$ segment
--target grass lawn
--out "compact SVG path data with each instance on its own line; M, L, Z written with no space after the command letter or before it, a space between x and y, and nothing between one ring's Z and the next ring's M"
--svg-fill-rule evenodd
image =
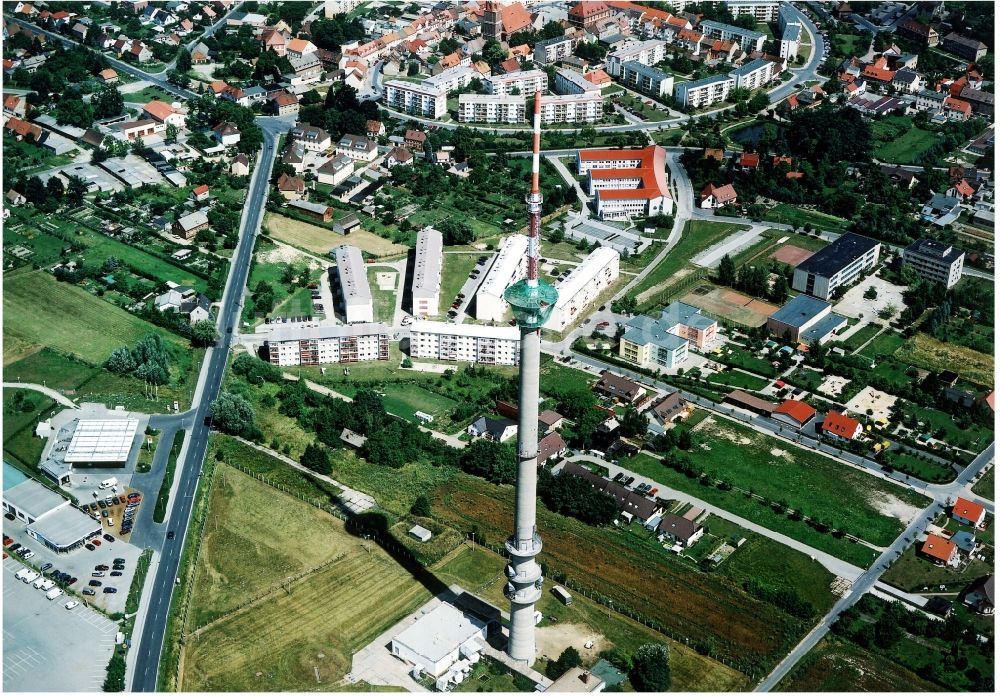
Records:
M402 279L397 271L384 268L368 268L367 273L371 292L373 299L373 314L375 322L384 322L392 326L396 302L396 292L401 290L400 286ZM376 280L378 272L390 272L395 278L394 290L381 290Z
M802 227L806 224L811 224L814 228L840 230L846 229L850 221L821 212L804 209L792 204L782 203L770 209L765 214L763 220Z
M899 164L913 164L921 154L937 142L939 138L937 133L921 129L914 126L912 118L905 116L891 116L872 123L872 130L875 143L875 156L882 161Z
M30 471L36 471L46 440L34 436L34 428L38 422L46 419L52 413L60 409L54 400L40 393L28 390L14 389L3 389L3 450L5 459L12 459ZM23 395L24 400L21 409L15 409L12 405L17 394Z
M689 260L706 249L721 241L732 234L747 230L747 226L730 223L699 220L692 220L687 223L678 243L664 259L632 290L636 295L670 280L674 274L682 269L692 267Z
M480 255L476 253L444 253L441 279L440 302L439 312L444 313L445 308L455 301L457 295L467 280L470 273L477 265L477 261ZM480 268L485 269L488 264L483 264Z
M918 332L914 337L907 341L897 353L898 358L912 365L936 371L953 370L963 378L978 385L988 387L992 385L994 376L994 357L962 346L951 343L944 343L922 332Z
M214 494L198 569L212 576L210 582L194 584L191 616L208 616L194 610L216 611L215 596L220 595L238 601L266 593L260 601L231 613L199 633L187 636L184 646L181 690L248 691L333 690L350 667L352 655L384 630L431 597L431 592L373 542L365 542L347 533L341 522L236 471L220 466L225 475L215 486L238 486L255 505ZM276 515L296 531L294 543L283 533L270 540ZM280 583L282 578L325 561L330 563L292 582ZM231 554L229 558L212 558L214 552ZM259 564L265 569L265 582L260 582Z
M436 422L446 418L457 404L455 400L428 390L417 384L387 384L378 388L384 395L382 400L387 412L414 423L420 422L414 416L415 411L422 411L435 417ZM337 390L342 393L353 398L358 389L352 385L344 385Z
M330 229L268 212L265 216L264 227L269 235L273 238L321 256L327 256L332 249L341 244L350 244L373 256L382 257L398 255L407 252L406 246L392 242L364 229L357 229L345 236L338 235Z
M862 37L850 34L840 34L834 33L831 38L833 48L839 52L847 56L852 56L859 52L864 53L864 47Z
M777 686L779 692L832 692L839 693L864 692L899 692L938 691L937 687L894 661L831 635L821 640Z
M124 93L122 95L124 100L128 102L138 103L144 105L150 101L157 99L169 103L177 98L159 87L150 85L142 89L142 90Z
M990 500L995 500L995 466L990 468L982 478L973 486L972 491L977 494Z
M974 560L961 570L938 566L929 560L918 555L916 544L907 549L902 556L898 558L883 576L884 581L905 591L918 593L922 591L935 592L942 591L959 592L976 579L990 573L993 566L991 562ZM945 585L945 590L940 589L939 585Z
M867 324L841 343L844 349L852 352L858 349L884 328L877 324Z
M313 303L311 292L308 288L298 288L282 302L276 306L269 316L276 317L313 316Z
M942 429L944 430L944 440L953 445L965 449L971 449L978 451L987 445L993 436L993 430L976 424L971 425L967 430L960 429L950 415L936 409L913 406L905 403L904 408L906 412L915 416L919 421L923 422L923 431L934 433Z
M741 389L759 390L765 387L770 381L762 378L735 371L726 371L722 372L713 372L707 375L706 379L710 382L730 386Z
M891 330L887 330L872 341L860 354L868 358L875 360L881 358L893 356L907 341L902 336Z

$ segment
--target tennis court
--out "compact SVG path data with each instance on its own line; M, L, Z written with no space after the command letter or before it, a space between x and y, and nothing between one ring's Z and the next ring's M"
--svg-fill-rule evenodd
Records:
M681 301L704 310L722 319L727 319L746 326L755 327L765 324L769 316L779 308L735 291L710 285L701 285L681 298Z

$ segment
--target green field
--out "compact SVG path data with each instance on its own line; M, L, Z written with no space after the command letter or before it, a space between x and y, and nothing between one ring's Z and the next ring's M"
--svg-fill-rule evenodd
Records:
M877 324L867 324L853 334L848 338L841 342L844 349L853 352L859 348L881 331L883 327Z
M864 650L848 642L829 636L812 649L778 685L777 690L784 692L827 692L840 693L863 692L897 692L938 691L937 687L894 661L869 650Z
M34 436L35 425L57 410L55 401L44 394L28 390L14 389L3 389L3 450L5 458L21 465L22 470L36 471L46 440ZM24 396L23 405L20 410L13 409L13 404L16 393Z
M472 270L477 267L477 260L479 255L472 253L445 253L443 264L441 280L441 288L439 296L439 314L445 314L447 308L456 298ZM479 267L486 273L487 263Z
M191 601L191 616L203 619L226 614L197 633L189 633L184 643L180 689L188 691L255 691L334 690L351 665L351 656L380 633L431 597L429 590L373 542L365 542L345 532L342 522L228 467L218 467L225 479L214 483L243 493L239 501L214 491L201 555L197 560L199 571ZM296 533L274 535L276 515ZM324 566L283 584L280 579L325 562ZM252 597L261 597L256 603L225 613L226 608Z
M416 384L388 384L378 389L384 394L382 401L387 412L414 423L420 422L414 416L415 411L422 411L435 417L435 421L445 419L457 404L456 400L432 392ZM355 395L358 389L348 385L338 390L351 398Z
M793 225L797 227L803 227L808 224L817 229L831 230L843 230L847 228L849 221L841 218L817 211L805 209L792 204L781 203L768 210L764 216L764 220L784 224Z
M964 588L977 579L992 572L993 564L976 559L972 561L962 570L937 565L917 553L917 545L912 545L894 563L882 579L887 583L908 592L919 593L923 591L934 591L961 592ZM945 585L945 590L940 589L939 585Z
M710 382L742 389L759 390L764 388L770 381L764 379L736 371L710 372L705 379Z
M990 468L982 478L976 482L972 489L974 493L990 500L995 500L995 466Z
M922 153L935 144L940 136L936 133L915 127L911 118L906 116L891 116L872 122L873 137L875 141L875 157L882 161L893 164L913 164Z

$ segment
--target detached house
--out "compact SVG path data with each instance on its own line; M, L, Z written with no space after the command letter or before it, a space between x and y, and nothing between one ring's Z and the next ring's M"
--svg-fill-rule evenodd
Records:
M221 122L213 128L213 137L221 144L228 147L239 143L241 136L240 131L236 124L231 122Z
M704 534L705 528L693 520L672 513L665 516L660 522L657 528L658 538L679 544L684 548L691 548Z
M726 205L735 205L737 202L737 193L732 184L726 184L718 187L711 183L700 193L700 207L704 209L713 209L722 207Z
M823 434L831 437L835 439L848 441L853 440L860 436L863 429L861 423L854 419L832 410L827 413L821 427Z
M287 200L297 200L303 197L305 193L305 184L304 180L298 177L289 176L284 173L279 177L277 184L277 188L280 194Z
M494 419L483 416L478 419L469 426L467 430L468 434L473 437L481 437L496 442L504 442L517 435L517 423L512 420L504 418L500 419Z
M190 323L210 319L211 315L210 308L212 303L205 295L198 293L192 288L184 286L177 286L156 297L154 301L155 307L161 312L172 311L188 317Z
M176 110L170 105L165 102L157 100L153 100L143 107L143 115L163 125L164 130L167 125L172 125L178 128L184 127L185 123L185 115L181 112Z
M601 373L601 378L595 385L594 389L599 393L628 404L634 404L642 400L647 393L645 387L627 378L606 370Z
M933 534L929 534L920 549L920 553L927 557L939 565L953 566L958 563L959 558L957 545L953 542L938 535Z
M349 157L354 160L360 161L371 162L378 157L377 143L363 136L359 136L350 134L345 134L338 143L336 149L337 153Z
M959 496L952 508L951 517L962 524L979 528L985 523L986 512L983 506Z

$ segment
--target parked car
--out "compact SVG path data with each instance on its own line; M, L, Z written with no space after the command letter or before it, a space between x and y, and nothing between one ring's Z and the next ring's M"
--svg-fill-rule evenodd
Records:
M101 509L105 509L108 505L102 500L101 500L97 502L97 504Z
M103 591L106 594L110 594L117 593L117 589L113 587L105 587Z
M126 559L122 558L115 558L113 562L116 564L122 564L126 562Z
M17 549L21 548L21 544L19 543L14 543L7 549L11 552L15 552L18 550Z
M95 570L100 571L105 571L109 569L109 566L105 564L101 564L99 565L95 565Z
M175 535L175 531L168 531L166 539L170 540L174 539Z
M85 588L82 590L82 594L89 596L93 596L96 594L94 590L90 588Z
M71 585L77 582L79 580L75 577L70 577L66 582L67 585Z
M101 545L101 541L98 539L94 538L91 542L95 547L97 547Z
M90 551L94 551L96 549L95 548L92 544L88 543L84 545L86 549Z
M117 571L112 571L110 574L111 577L119 577L123 575L122 571L121 571L115 570Z
M7 513L3 516L8 520L13 521L16 519L15 515L12 513Z
M79 602L75 601L76 600L71 600L64 605L64 609L71 610L77 606L79 606Z
M108 534L103 534L103 538L108 542L112 542L112 544L115 540L115 539L112 535Z
M97 578L106 576L104 575L106 574L102 571L96 571L92 572L92 577L97 577Z
M90 580L88 583L89 586L94 587L98 587L102 586L102 582L98 580Z

